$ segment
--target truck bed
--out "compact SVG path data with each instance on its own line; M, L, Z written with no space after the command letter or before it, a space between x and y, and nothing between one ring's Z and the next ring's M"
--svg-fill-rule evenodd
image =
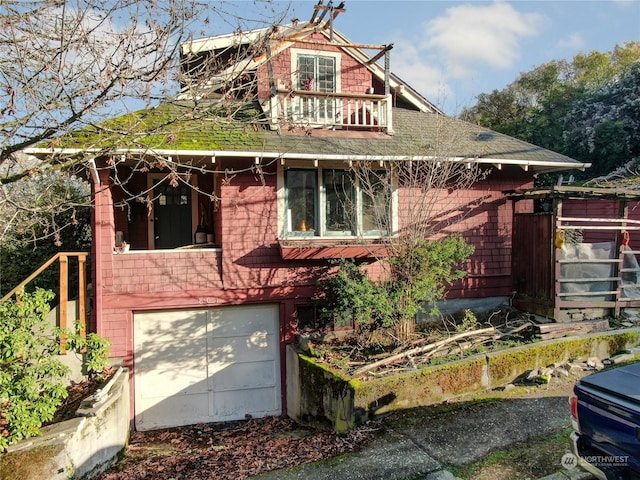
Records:
M591 375L582 379L576 384L574 391L577 401L577 425L574 417L574 427L576 431L574 452L583 460L600 470L601 475L588 468L600 478L632 480L640 479L640 363L608 370Z

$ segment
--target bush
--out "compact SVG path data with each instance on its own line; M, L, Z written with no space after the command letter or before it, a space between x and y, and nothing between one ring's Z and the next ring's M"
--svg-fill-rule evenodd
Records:
M373 283L354 261L340 260L334 263L340 267L336 273L325 276L318 283L318 294L315 299L321 319L336 326L353 326L359 329L375 330L379 328L393 327L397 338L404 339L413 332L416 314L427 305L432 305L432 313L438 313L434 303L444 298L446 287L465 275L464 271L455 267L467 260L474 250L473 246L468 244L457 234L446 238L432 241L423 241L415 245L407 245L394 256L388 259L390 273L389 278Z
M387 291L382 286L371 281L355 262L342 259L332 262L339 267L335 274L330 274L319 280L317 285L319 293L315 300L319 307L319 314L323 324L339 328L341 327L375 329L379 327L388 327L392 325L392 311L389 304Z
M70 370L55 357L59 352L59 341L61 333L69 337L74 348L87 348L86 353L91 362L91 369L101 368L106 359L106 342L95 335L90 335L84 343L75 339L76 333L63 331L53 328L46 319L49 309L49 302L54 296L53 292L37 288L34 293L21 294L16 301L6 301L0 305L0 451L5 450L7 446L26 438L39 435L42 424L51 420L67 395L65 379Z

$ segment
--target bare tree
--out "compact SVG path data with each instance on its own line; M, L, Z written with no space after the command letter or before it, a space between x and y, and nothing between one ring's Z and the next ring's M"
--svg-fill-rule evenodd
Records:
M0 209L3 219L0 234L8 231L15 220L34 216L36 211L43 212L39 222L62 209L89 204L89 196L53 198L33 203L27 200L52 194L43 179L41 195L22 195L27 190L37 189L39 177L52 172L77 173L87 162L86 151L93 151L95 157L115 149L125 136L134 146L137 139L153 134L145 120L159 102L174 101L183 106L153 125L156 132L187 117L210 116L213 108L221 118L237 106L239 86L234 83L246 62L261 45L259 37L250 48L240 50L231 48L221 55L199 56L195 53L181 51L181 46L190 41L192 34L204 36L220 29L240 33L247 29L278 24L284 16L269 0L257 0L240 8L232 2L209 2L197 0L151 0L143 2L127 0L35 0L31 1L7 0L0 3L0 137ZM87 132L78 151L37 160L20 158L19 152L27 148L67 146L65 138L79 131ZM111 123L106 120L133 112L127 122ZM173 182L177 177L178 166L165 164ZM44 232L54 233L58 227L54 223L44 227ZM144 168L166 159L145 159ZM203 78L215 78L215 85L199 82ZM244 12L253 12L251 19ZM17 185L24 180L30 184Z
M414 154L395 162L381 162L375 159L350 162L349 170L352 184L357 186L356 190L335 183L327 194L341 204L341 208L332 210L340 212L349 229L360 234L363 245L368 245L370 255L381 270L375 282L380 294L370 296L376 304L371 316L364 314L374 328L391 325L397 339L406 341L414 331L416 313L425 306L443 298L447 285L464 276L463 265L474 249L458 236L457 225L486 200L482 195L467 195L491 172L491 167L479 164L476 159L486 153L482 151L465 151L471 138L477 136L477 127L459 120L433 115L433 128L425 127L425 138L415 145L428 145L422 148L416 146ZM323 293L336 294L347 290L330 283ZM353 278L356 282L366 281L356 274ZM326 310L326 316L335 314Z

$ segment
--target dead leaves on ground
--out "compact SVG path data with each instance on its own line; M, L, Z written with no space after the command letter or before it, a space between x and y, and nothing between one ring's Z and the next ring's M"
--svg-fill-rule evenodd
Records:
M371 438L371 432L362 428L356 429L344 435L338 435L332 432L322 432L302 427L287 417L270 417L239 422L216 424L206 424L146 432L134 432L124 459L111 469L98 476L96 480L155 480L171 478L177 480L237 480L276 469L290 467L333 457L350 452L358 451Z

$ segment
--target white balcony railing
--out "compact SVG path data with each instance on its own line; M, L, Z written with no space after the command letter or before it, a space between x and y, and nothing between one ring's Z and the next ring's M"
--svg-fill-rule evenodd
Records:
M363 129L379 129L391 133L392 129L391 96L367 94L330 93L314 92L303 90L278 90L277 95L271 99L271 119L273 125L309 126L314 127L322 126L343 128L348 127Z

